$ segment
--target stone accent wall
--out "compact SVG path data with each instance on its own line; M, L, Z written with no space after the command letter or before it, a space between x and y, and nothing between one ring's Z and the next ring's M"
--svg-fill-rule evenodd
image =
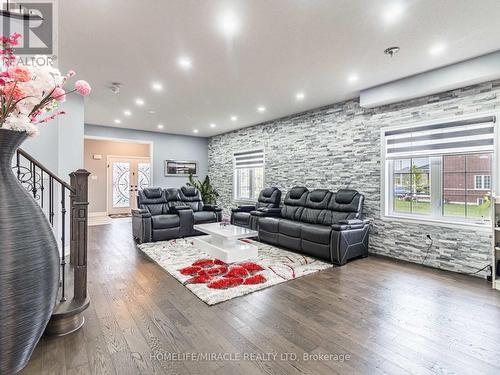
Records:
M365 216L373 220L370 242L370 252L419 263L423 260L427 246L426 235L430 234L435 241L425 264L435 267L460 272L471 272L483 267L490 262L491 233L471 227L461 227L412 222L381 217L381 157L380 128L418 121L426 121L494 110L500 107L500 81L493 81L422 98L371 109L360 108L358 99L335 104L253 126L210 138L208 146L209 162L208 173L221 196L218 203L223 207L226 214L238 203L233 201L232 188L233 175L232 156L234 151L264 147L265 151L265 184L279 187L285 194L288 189L296 185L306 186L310 189L323 188L334 190L347 187L354 188L366 195Z

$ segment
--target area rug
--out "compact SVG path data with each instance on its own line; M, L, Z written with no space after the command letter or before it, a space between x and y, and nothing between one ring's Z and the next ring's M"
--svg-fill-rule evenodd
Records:
M245 262L226 264L219 260L212 258L198 249L192 240L188 238L175 240L142 244L137 247L179 281L206 304L212 305L257 291L272 286L326 269L331 268L331 264L255 241L245 240L258 246L258 257Z

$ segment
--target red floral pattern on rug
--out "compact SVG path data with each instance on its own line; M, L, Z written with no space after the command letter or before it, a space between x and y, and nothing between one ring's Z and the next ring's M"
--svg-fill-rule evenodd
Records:
M265 283L267 280L265 276L257 273L265 269L258 264L251 262L244 262L239 264L229 265L218 259L201 259L194 262L190 266L180 269L179 272L183 275L192 277L185 281L185 284L207 284L207 287L213 289L226 289L242 285L252 285Z

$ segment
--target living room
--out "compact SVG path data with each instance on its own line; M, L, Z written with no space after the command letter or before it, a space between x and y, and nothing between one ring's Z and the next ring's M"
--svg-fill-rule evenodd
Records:
M500 372L500 292L500 183L497 121L500 107L499 1L493 0L376 0L332 1L258 0L181 0L46 2L5 1L2 5L2 56L0 126L1 161L0 201L0 374L212 374L305 373L309 374L496 373Z

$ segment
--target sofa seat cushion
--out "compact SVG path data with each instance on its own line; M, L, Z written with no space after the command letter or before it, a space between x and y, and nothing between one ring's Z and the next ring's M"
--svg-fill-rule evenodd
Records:
M193 212L194 222L194 224L199 224L206 223L215 222L217 221L217 217L215 212L211 211L196 211L198 212Z
M311 224L302 224L302 238L308 241L328 245L330 242L331 232L332 230L330 226L317 225Z
M250 216L251 216L249 212L237 212L233 213L233 220L235 225L243 225L248 226L250 221Z
M279 223L279 233L282 234L286 235L290 237L300 238L301 236L301 229L303 224L300 222L293 221L289 220L285 220L281 219Z
M180 225L180 220L178 215L175 215L167 214L165 215L158 215L152 216L152 219L153 229L165 229L179 227Z
M260 218L259 223L259 229L266 232L271 233L278 233L278 230L280 219L276 218Z

